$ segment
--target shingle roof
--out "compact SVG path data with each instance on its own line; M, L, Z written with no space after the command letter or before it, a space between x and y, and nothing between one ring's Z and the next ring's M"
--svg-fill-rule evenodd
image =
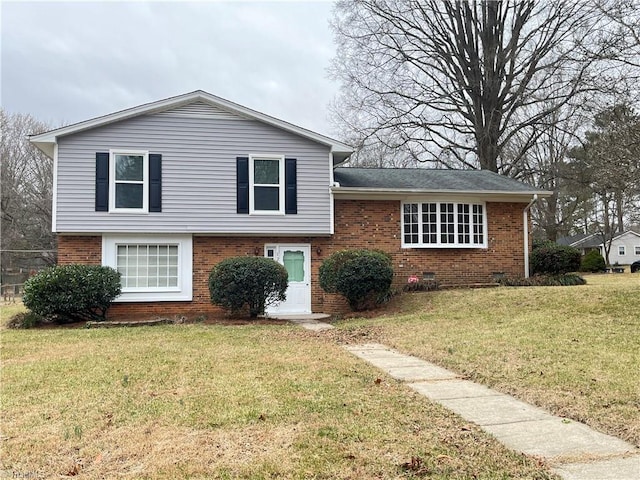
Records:
M562 241L572 240L571 243L565 243L568 245L578 248L589 248L598 247L603 244L603 238L601 234L589 234L587 235L579 235L566 239L561 239L556 243L560 243ZM620 237L625 236L629 234L639 236L640 238L640 235L632 230L627 230L620 233L615 234L612 239L614 240Z
M334 169L334 179L341 187L375 189L412 190L435 192L440 191L463 192L541 193L533 187L507 177L485 170L446 170L419 168L353 168L342 167Z
M583 238L576 240L568 245L578 248L590 248L599 247L603 242L601 236L595 234L591 234Z
M594 234L589 234L582 233L572 236L562 237L558 239L557 239L556 243L560 245L572 245L585 239L592 236Z

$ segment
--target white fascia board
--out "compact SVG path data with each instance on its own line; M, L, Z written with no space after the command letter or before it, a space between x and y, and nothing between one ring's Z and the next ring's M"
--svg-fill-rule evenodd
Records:
M334 161L334 157L331 153L328 158L329 164L329 191L330 213L330 232L333 236L335 232L335 204L333 192L332 188L335 182L334 175L334 169L332 168L332 164Z
M35 141L28 137L30 142L43 152L44 154L53 159L55 154L55 148L57 145L56 141L51 142L39 141Z
M356 187L332 187L332 193L338 198L365 199L402 199L413 196L437 195L456 196L467 196L482 197L489 201L509 201L509 200L528 203L535 194L539 197L549 197L553 192L547 191L513 192L481 190L435 190L413 189L388 189Z
M52 233L57 233L57 206L58 184L58 145L54 144L52 159L53 159L53 175L52 198L52 220L51 229Z
M353 148L343 143L328 137L251 109L200 90L193 92L141 105L70 125L36 135L29 136L29 140L49 156L53 156L53 144L57 143L57 137L68 135L141 115L155 113L197 101L202 101L248 118L260 121L310 139L330 147L333 154L340 156L349 155L353 152Z

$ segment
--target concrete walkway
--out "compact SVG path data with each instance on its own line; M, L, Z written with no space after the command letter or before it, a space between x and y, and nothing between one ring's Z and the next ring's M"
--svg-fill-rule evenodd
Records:
M288 314L275 315L268 317L281 320L287 320L300 326L308 330L319 332L334 328L331 324L319 321L331 317L327 314L318 313L314 314L296 314L286 315Z
M451 410L467 420L478 425L510 449L529 455L542 457L552 465L552 471L567 480L640 480L640 451L632 445L617 438L596 431L581 423L554 416L543 410L478 384L460 378L452 372L415 357L405 355L380 344L348 345L344 347L349 352L375 366L419 393Z

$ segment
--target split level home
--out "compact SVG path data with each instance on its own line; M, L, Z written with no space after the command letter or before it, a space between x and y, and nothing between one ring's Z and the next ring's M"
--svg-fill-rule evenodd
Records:
M609 254L609 261L611 265L627 265L640 260L640 233L631 230L627 230L616 234L612 236ZM592 234L581 234L570 237L566 237L559 239L557 243L564 245L568 245L578 249L584 255L592 250L598 251L602 256L606 258L605 251L605 244L602 233L594 233Z
M196 91L99 117L30 137L31 142L54 159L53 230L58 236L58 263L104 264L121 272L122 293L108 312L109 317L221 313L209 302L208 277L212 267L225 258L235 256L266 256L284 264L290 274L286 300L269 311L270 315L317 312L334 313L346 310L346 302L321 290L318 279L319 266L331 253L348 248L380 249L392 257L396 287L401 287L411 277L434 278L442 285L460 286L492 283L496 275L527 276L530 241L528 210L537 195L548 194L513 180L487 171L462 171L423 169L366 169L341 167L353 152L349 145L201 91Z

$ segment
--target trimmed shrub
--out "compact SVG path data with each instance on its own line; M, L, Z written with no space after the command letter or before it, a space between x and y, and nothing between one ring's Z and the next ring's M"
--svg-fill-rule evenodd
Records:
M346 250L334 253L323 262L319 270L320 287L328 293L338 293L346 298L352 310L359 311L373 308L383 302L390 297L391 285L393 277L393 269L390 257L384 252L362 249L360 250Z
M92 320L104 321L107 310L115 298L121 293L120 274L110 267L87 265L65 265L50 268L27 280L24 287L23 304L39 316L49 318L58 323Z
M531 269L533 274L537 274L560 275L571 272L576 272L579 270L581 257L579 250L569 246L557 245L559 244L545 242L533 249L530 258Z
M346 262L354 258L356 258L361 250L342 250L331 255L326 259L324 260L319 269L319 280L320 286L326 293L338 293L336 286L340 271Z
M606 265L604 257L596 250L591 250L582 258L580 267L580 271L585 272L592 272L592 273L605 271Z
M236 257L226 259L216 265L212 270L209 277L209 289L212 303L223 307L236 313L248 306L250 318L255 318L259 315L264 314L266 307L285 300L288 283L288 273L284 266L271 259L262 257Z
M576 274L564 274L562 275L537 275L527 278L518 277L516 278L512 278L506 277L499 280L499 283L504 286L565 286L584 285L587 283L584 278Z

